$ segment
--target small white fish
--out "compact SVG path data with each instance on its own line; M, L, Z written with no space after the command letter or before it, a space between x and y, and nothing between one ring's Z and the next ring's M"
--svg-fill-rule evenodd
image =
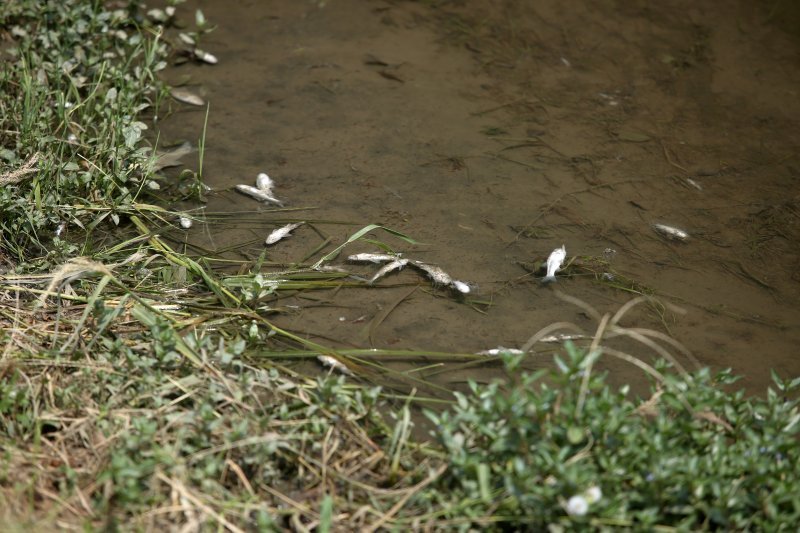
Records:
M205 101L201 97L194 93L186 89L182 88L171 88L170 93L172 97L181 102L197 106L201 106L205 105Z
M436 283L443 285L451 285L453 281L450 275L437 266L431 265L418 261L414 261L410 264L423 271Z
M337 359L331 356L323 355L318 355L317 358L324 366L329 367L342 373L348 375L353 375L353 372L346 366Z
M688 184L693 187L699 191L702 191L703 189L700 183L690 178L686 179L687 184Z
M401 269L409 263L409 259L397 259L393 261L388 263L387 263L369 280L369 284L373 284L374 282L383 277L392 271Z
M659 223L654 223L652 226L654 230L660 234L668 239L681 242L685 242L689 240L689 234L681 229L671 226Z
M189 218L184 216L180 216L179 219L180 226L184 229L188 229L192 227L193 223L193 221Z
M578 334L553 334L539 339L539 342L548 343L557 343L564 342L568 340L578 340L590 338L589 336Z
M552 251L547 260L546 267L547 272L545 277L541 280L544 283L556 282L555 272L559 271L566 257L566 250L564 244L563 246Z
M238 191L260 201L269 203L283 207L283 203L272 195L252 186L243 184L237 184L235 187Z
M366 253L360 253L358 254L348 256L348 261L355 262L363 262L382 263L397 260L401 254Z
M480 355L495 356L506 353L513 355L520 355L525 353L519 349L507 348L500 346L501 347L481 351L476 353L476 355Z
M217 57L212 54L202 50L198 48L194 48L193 54L198 60L205 63L214 65L218 63Z
M471 287L467 283L457 280L452 280L451 287L457 291L463 294L467 294L471 292Z
M260 190L272 195L272 191L275 185L274 181L265 173L258 173L256 181L256 187Z
M180 33L178 37L182 41L186 44L190 46L194 46L196 43L195 38L190 35L186 33Z
M269 235L266 240L266 245L271 245L276 243L285 237L289 236L290 232L302 225L305 222L300 222L298 223L291 223L284 226L280 228L273 230Z

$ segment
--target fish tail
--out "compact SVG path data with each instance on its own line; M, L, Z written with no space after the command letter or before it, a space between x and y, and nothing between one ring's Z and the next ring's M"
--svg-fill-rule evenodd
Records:
M544 277L543 277L541 281L542 284L548 284L553 283L557 281L555 275L548 275Z

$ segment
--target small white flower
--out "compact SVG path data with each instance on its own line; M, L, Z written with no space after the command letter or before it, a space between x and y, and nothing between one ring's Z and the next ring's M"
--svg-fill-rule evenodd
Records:
M593 504L599 501L602 497L602 492L600 488L596 486L589 487L584 493L585 498L589 504Z
M583 516L587 513L589 508L589 504L584 496L576 495L569 499L566 505L566 512L571 516Z

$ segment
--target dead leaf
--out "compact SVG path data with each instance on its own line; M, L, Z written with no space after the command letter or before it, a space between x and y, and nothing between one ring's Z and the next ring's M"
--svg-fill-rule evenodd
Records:
M364 55L363 62L366 66L367 65L386 67L390 64L384 61L369 53Z
M652 139L647 135L638 132L622 130L615 133L618 140L629 142L637 142L635 143L646 142Z
M399 77L388 70L384 69L377 72L383 77L390 80L402 83L404 83L404 80Z
M155 160L153 166L153 171L156 172L162 169L181 165L181 159L185 156L193 152L194 150L189 142L186 142L171 151L161 152L157 152L155 155Z

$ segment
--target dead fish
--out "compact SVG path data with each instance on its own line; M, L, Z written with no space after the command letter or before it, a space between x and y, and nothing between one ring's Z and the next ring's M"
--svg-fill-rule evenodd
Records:
M541 280L544 283L556 282L555 272L559 271L566 257L566 250L564 245L562 243L562 247L553 250L547 260L546 265L547 272L545 277Z
M702 191L703 189L700 183L690 178L686 178L686 183L698 190L698 191Z
M210 53L202 50L196 47L193 51L193 56L198 60L205 63L213 65L218 63L217 57Z
M195 46L196 44L195 38L186 33L180 33L178 37L182 41L186 44L190 46Z
M471 292L471 288L469 284L458 280L452 280L451 287L457 291L462 294L467 294Z
M570 340L578 340L590 338L588 336L580 334L553 334L539 339L539 342L548 343L557 343L564 342Z
M382 263L396 260L402 255L400 254L367 253L356 254L348 256L348 261L355 262L363 262Z
M272 191L275 185L274 181L265 173L258 173L256 181L256 187L261 190L270 194L272 194Z
M670 240L682 242L685 242L689 240L689 234L681 229L671 226L659 223L655 223L651 225L655 231Z
M401 269L409 263L409 259L397 259L391 262L390 262L385 265L369 280L369 284L372 284L379 279L383 277L392 271Z
M235 187L238 191L260 201L277 205L282 207L283 203L272 195L253 186L242 184L237 184Z
M521 355L526 353L519 349L507 348L501 346L493 349L484 350L476 353L476 355L480 355L495 356L502 354Z
M449 274L448 274L438 266L428 264L418 261L414 261L410 264L423 271L436 283L443 285L452 285L453 281Z
M269 235L266 240L266 245L271 245L275 243L288 236L289 236L290 232L304 224L304 222L300 222L298 223L291 223L284 226L280 228L273 230Z
M317 358L320 363L327 367L331 368L340 372L344 374L352 376L353 372L346 366L337 359L331 356L323 355L318 355Z
M180 88L171 88L170 93L172 97L181 102L197 106L201 106L205 105L205 101L201 97L194 93L186 89Z

